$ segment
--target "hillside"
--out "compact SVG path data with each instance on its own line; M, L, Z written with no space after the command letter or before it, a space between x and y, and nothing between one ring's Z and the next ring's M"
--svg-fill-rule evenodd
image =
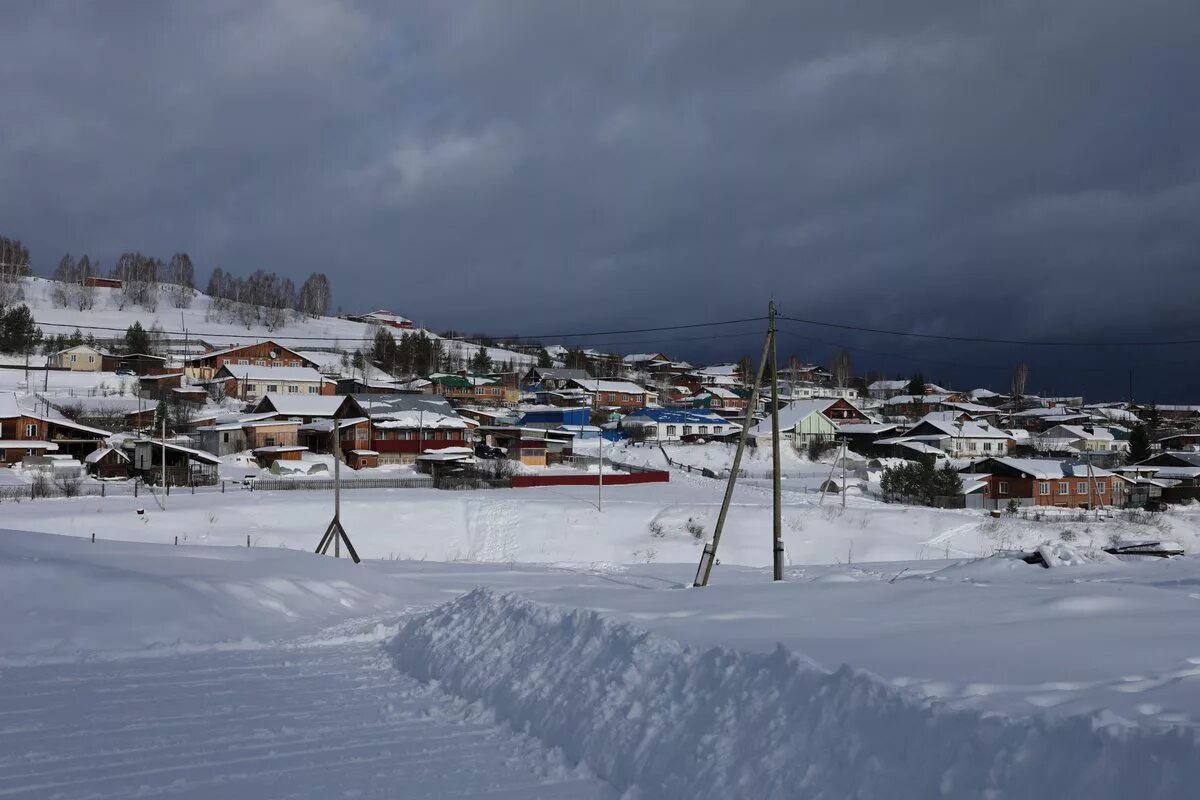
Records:
M190 337L223 346L269 339L296 349L334 349L350 351L369 348L374 331L372 326L336 317L310 317L295 315L283 325L271 331L264 325L247 326L228 323L224 317L212 313L213 299L198 291L189 309L175 308L166 290L161 288L157 310L152 311L132 306L121 307L120 291L108 288L96 288L94 308L85 311L56 307L51 295L57 282L45 278L33 277L23 279L24 300L46 335L69 333L76 327L85 334L93 332L98 339L119 336L136 321L147 329L156 323L166 332L187 332ZM535 357L501 348L487 348L493 362L512 362L518 365L531 365L537 362ZM439 339L466 360L477 352L478 345L445 339L426 329L431 338Z

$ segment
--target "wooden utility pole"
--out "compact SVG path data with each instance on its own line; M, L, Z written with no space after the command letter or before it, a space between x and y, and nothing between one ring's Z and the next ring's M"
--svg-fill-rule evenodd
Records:
M740 468L741 461L757 401L758 392L762 382L771 344L771 336L769 332L765 339L755 378L747 404L738 444L729 476L712 541L704 547L693 586L699 587L707 586L716 557L717 551Z
M330 544L334 545L334 556L340 558L340 545L344 542L349 555L355 563L359 563L360 559L340 521L340 416L335 414L332 427L334 464L334 492L335 504L334 515L316 549L317 554L327 554Z
M165 499L167 491L167 479L166 475L167 459L166 437L167 419L168 410L165 405L163 408L162 431L162 482L163 504L165 511Z
M771 393L772 413L772 475L773 507L772 530L773 581L783 581L783 562L784 548L782 538L781 467L778 380L776 334L776 306L773 300L769 303L768 326L768 337L770 348Z

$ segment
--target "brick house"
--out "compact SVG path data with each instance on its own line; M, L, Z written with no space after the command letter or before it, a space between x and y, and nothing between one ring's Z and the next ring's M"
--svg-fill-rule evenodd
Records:
M588 396L591 406L596 409L611 408L625 409L642 408L648 404L649 392L643 387L628 381L595 379L581 380L571 380L571 386L581 390Z
M1088 464L1047 459L1020 459L1002 457L982 459L961 471L984 483L984 497L1002 504L1014 499L1023 505L1087 508L1103 506L1124 506L1128 500L1131 481L1113 472L1094 467L1089 471Z

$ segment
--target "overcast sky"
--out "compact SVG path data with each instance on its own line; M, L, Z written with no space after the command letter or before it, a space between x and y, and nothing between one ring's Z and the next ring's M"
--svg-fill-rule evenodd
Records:
M191 254L203 278L215 264L242 275L261 267L302 279L316 269L331 274L336 305L347 311L386 306L436 328L534 334L647 327L758 315L772 295L791 316L898 330L1015 338L1100 339L1200 339L1200 4L1192 0L1127 0L802 2L798 0L358 3L325 1L65 3L14 0L0 4L0 230L27 243L43 275L68 251L112 262L122 250ZM1196 346L1092 351L932 344L789 324L780 340L781 352L826 361L833 345L850 345L858 367L1003 389L1017 360L1032 363L1031 390L1124 396L1131 366L1139 399L1200 401ZM694 359L731 358L758 348L752 326L727 329L597 339Z

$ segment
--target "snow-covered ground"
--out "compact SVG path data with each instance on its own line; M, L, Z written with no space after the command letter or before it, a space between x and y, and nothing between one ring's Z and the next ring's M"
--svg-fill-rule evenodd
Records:
M790 797L1190 797L1200 774L1200 666L1197 559L1098 562L1049 570L1004 558L792 568L778 585L765 570L719 565L708 589L689 589L692 564L657 564L601 569L380 560L355 564L281 549L152 545L0 531L0 599L7 612L0 634L0 793L17 797L446 797L450 796L667 798Z

